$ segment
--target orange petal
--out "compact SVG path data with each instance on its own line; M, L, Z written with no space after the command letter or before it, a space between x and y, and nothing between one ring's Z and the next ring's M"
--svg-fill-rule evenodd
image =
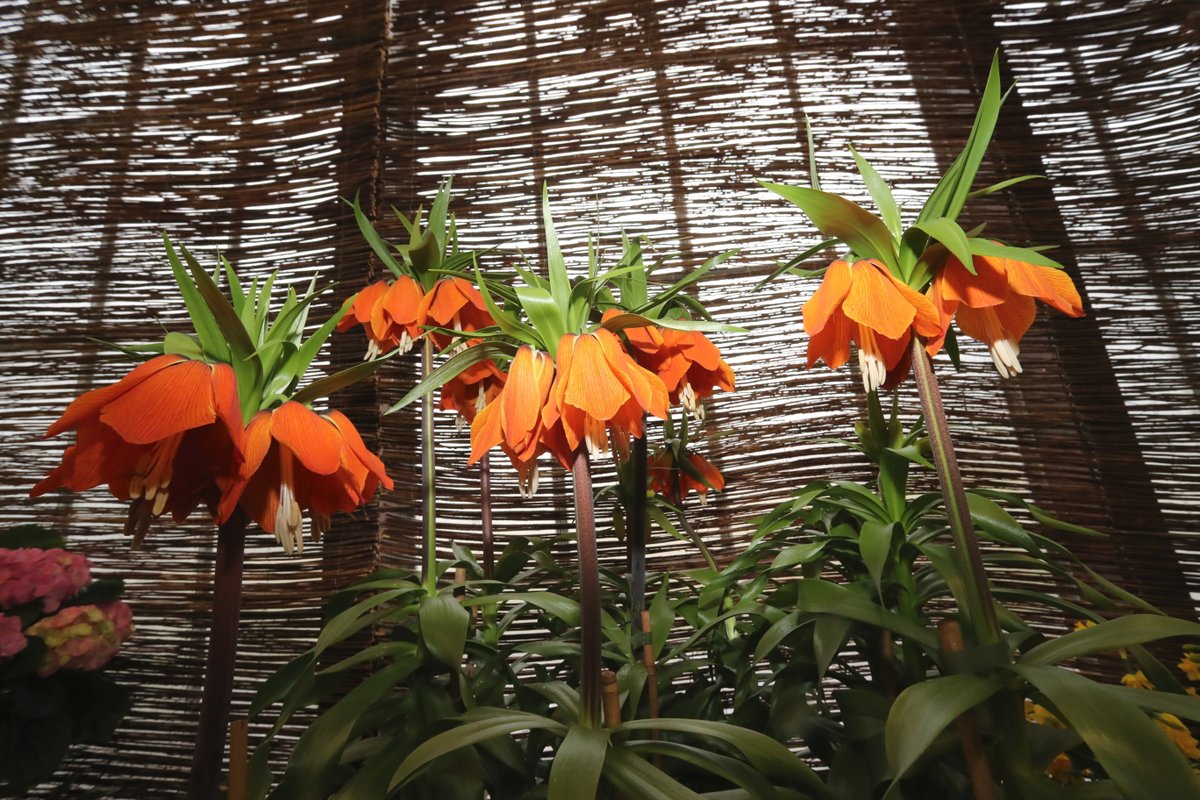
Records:
M425 294L419 283L405 275L396 279L384 296L381 303L383 309L392 322L404 326L414 326L410 331L410 336L414 334L419 316L419 311Z
M87 417L97 415L105 405L141 383L156 373L185 359L180 355L169 354L155 357L137 366L115 384L102 387L86 392L71 403L60 418L50 426L45 435L50 437L75 428Z
M897 339L911 326L916 313L912 304L908 302L896 287L894 280L886 268L869 261L858 261L853 266L853 279L842 308L847 317L888 338Z
M611 419L629 398L629 393L615 375L606 358L600 339L594 334L584 334L576 337L570 363L570 370L566 374L566 388L563 398L564 405L582 410L595 419L605 421ZM610 336L611 332L602 331Z
M689 456L692 466L696 468L711 486L714 490L723 490L725 486L724 478L714 465L704 457L698 454L690 454ZM702 486L696 489L702 493L708 491L708 486Z
M1040 299L1068 316L1079 317L1084 314L1081 298L1071 278L1065 271L1011 260L1005 260L1005 267L1009 284L1013 291L1023 295Z
M488 404L477 413L471 425L471 451L468 464L473 464L485 455L490 449L503 441L501 426L500 400Z
M242 462L237 477L225 491L219 504L216 516L218 523L223 523L234 510L248 484L260 470L272 443L271 431L273 414L268 411L260 411L251 420L246 429L243 441Z
M666 417L668 404L667 391L663 381L656 375L637 364L629 354L624 350L616 336L604 329L599 329L594 334L601 347L603 355L613 375L642 410L662 418Z
M941 291L947 299L968 305L973 308L979 308L998 305L1009 295L1009 284L1003 269L998 268L992 259L984 257L975 257L972 264L977 274L973 275L956 259L950 256L937 276L943 281Z
M272 437L295 455L303 466L313 472L324 475L332 474L340 465L341 436L334 425L300 403L288 401L272 412Z
M851 338L853 325L839 309L820 330L810 335L807 351L807 367L812 368L818 360L823 360L830 369L838 369L849 360Z
M850 264L842 260L836 260L827 269L821 284L813 295L804 305L802 311L804 330L811 336L823 330L836 310L840 309L851 288L852 280Z
M238 458L240 462L245 434L235 374L230 365L222 363L213 366L212 375L212 387L217 417L221 422L238 453Z
M100 414L100 419L127 441L137 444L149 444L180 432L213 422L216 418L211 367L203 362L183 359L154 373L119 397L106 404Z
M500 399L503 436L509 447L518 452L526 450L532 442L536 441L541 419L541 413L554 378L554 365L550 357L527 346L522 346L513 360Z
M944 335L944 330L938 310L927 297L914 290L888 273L888 276L896 289L904 299L908 303L913 307L915 313L912 325L922 336L935 336Z
M342 436L344 443L363 465L371 472L376 475L386 488L392 489L394 485L392 479L388 477L382 460L367 448L355 426L344 414L336 410L331 410L326 413L326 418L332 422Z

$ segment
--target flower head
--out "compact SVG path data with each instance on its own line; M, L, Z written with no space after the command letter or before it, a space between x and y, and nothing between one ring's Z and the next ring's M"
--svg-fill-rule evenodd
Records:
M671 449L664 449L655 454L648 463L648 476L650 489L663 497L679 502L691 491L696 492L702 505L706 502L709 489L723 491L725 484L724 478L714 465L703 456L689 452L685 454L689 464L685 467L676 463L675 455ZM678 492L675 488L678 481ZM703 480L695 476L700 475Z
M380 482L389 489L394 486L378 457L368 450L351 421L335 409L320 416L299 402L289 401L274 409L260 412L251 421L246 430L245 460L234 484L222 501L219 512L220 519L227 519L238 505L266 531L274 534L288 554L302 549L302 511L310 512L314 538L329 528L332 513L351 510L371 500Z
M857 345L864 389L869 392L881 386L898 382L907 372L908 347L913 331L928 338L942 334L936 310L926 298L894 277L884 265L874 260L862 260L851 264L838 259L830 265L819 288L803 307L803 324L809 339L807 362L810 369L820 358L832 369L837 369L849 360L851 341Z
M352 308L338 323L337 330L342 333L357 324L361 324L368 340L368 345L365 361L396 349L403 353L411 349L413 342L421 333L418 316L424 293L420 283L407 276L399 276L390 284L384 281L379 281L361 290L355 298Z
M440 394L440 409L458 411L460 421L472 423L478 412L499 395L507 377L491 358L470 366L442 386Z
M537 458L558 441L548 431L543 421L544 409L548 407L555 374L554 360L549 354L523 345L514 357L502 386L496 397L477 413L472 423L470 464L476 462L490 449L497 445L507 454L519 474L521 491L528 496L536 491L538 479ZM561 461L567 457L566 453L556 452Z
M1200 759L1200 744L1187 727L1177 716L1164 712L1153 715L1154 721L1168 736L1175 744L1186 759L1193 760Z
M1080 317L1084 313L1080 296L1071 279L1064 271L1006 258L976 255L973 259L974 276L956 259L950 256L931 284L928 294L938 309L943 334L930 342L931 353L939 349L951 319L955 320L963 333L988 345L995 367L1002 377L1009 378L1021 372L1019 342L1035 318L1035 298L1072 317Z
M57 611L65 600L77 594L91 579L91 564L86 557L60 549L19 548L15 549L0 549L0 609L10 609L40 600L44 611L51 613Z
M466 279L451 276L439 279L421 301L418 311L417 319L419 326L433 326L467 332L475 331L492 325L493 321L481 293ZM444 349L452 339L445 333L429 332L434 343L439 349Z
M637 362L658 376L666 387L671 402L680 404L687 410L698 417L703 417L703 400L718 390L734 391L734 372L723 359L718 349L703 333L696 331L681 331L665 328L647 326L626 328L624 332ZM614 309L605 313L605 317L614 316L620 312Z
M153 519L169 511L177 522L186 518L201 502L214 509L224 488L230 485L241 463L244 431L233 369L227 364L211 364L167 353L140 364L117 383L90 391L73 401L47 432L48 437L73 429L77 432L76 443L66 449L60 464L30 492L33 498L59 487L79 492L106 483L114 496L131 502L125 531L139 544Z
M1121 684L1129 688L1134 688L1152 690L1156 687L1150 682L1142 670L1137 670L1136 672L1123 675L1121 679Z
M46 644L47 653L38 674L44 677L63 669L89 671L101 669L116 653L122 644L133 635L132 613L124 601L118 601L97 605L68 606L52 616L41 619L26 630L26 635L41 637Z
M0 660L11 658L25 649L28 643L22 629L22 623L20 617L0 614Z
M1184 651L1182 660L1177 665L1180 670L1184 673L1188 680L1193 682L1200 681L1200 652L1191 647L1186 647Z

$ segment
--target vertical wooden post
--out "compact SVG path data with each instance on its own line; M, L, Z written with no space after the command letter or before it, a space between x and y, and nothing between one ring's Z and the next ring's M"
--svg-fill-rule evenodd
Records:
M967 711L955 720L969 774L975 800L997 800L995 785L992 780L990 768L979 731L974 711ZM965 647L958 622L954 620L944 620L937 625L939 638L943 651L951 653L962 652Z
M616 676L611 670L604 669L600 673L600 681L603 700L604 720L604 727L611 728L621 725L621 714L619 693Z
M649 715L651 719L659 719L659 698L656 671L656 664L653 649L651 617L649 611L643 610L641 614L641 623L643 638L642 657L643 665L647 674L647 694ZM658 731L651 731L651 739L658 739Z
M237 718L230 721L229 770L227 800L246 800L248 776L248 721L244 718Z

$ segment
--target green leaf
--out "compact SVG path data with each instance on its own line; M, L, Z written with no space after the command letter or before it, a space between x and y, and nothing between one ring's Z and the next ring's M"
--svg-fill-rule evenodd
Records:
M567 728L557 721L531 713L485 707L481 707L467 712L458 717L463 723L426 741L412 751L396 771L389 785L391 790L404 783L432 761L459 748L470 746L488 739L525 730L546 729L559 736L566 736Z
M382 592L367 598L339 613L327 622L319 634L314 649L314 656L319 656L325 649L350 635L361 628L364 614L381 605L411 592L410 588L401 588Z
M570 627L577 627L580 623L580 610L578 601L548 591L540 592L511 592L467 598L462 601L465 606L481 606L505 602L527 603L543 610L559 618Z
M180 251L188 265L197 290L230 347L233 358L233 367L237 368L239 360L248 359L253 355L255 348L249 334L229 300L212 279L185 247L181 246Z
M548 275L550 283L550 292L559 310L561 317L565 320L569 313L571 290L569 278L553 223L547 184L543 183L542 192L542 208Z
M339 762L341 753L363 716L406 674L408 667L403 664L394 664L382 669L361 683L313 722L299 739L282 780L274 796L306 800L326 797Z
M652 319L639 314L626 312L614 316L603 322L600 327L614 332L628 328L643 327L659 327L682 331L719 332L728 332L745 333L746 329L736 326L704 320L676 319L666 318Z
M366 216L361 207L357 192L352 203L342 200L352 207L357 225L362 235L381 262L398 278L407 273L396 260L392 254L390 246L382 239L371 222Z
M566 313L550 292L543 289L525 286L518 286L516 292L520 303L539 336L550 348L550 354L554 356L561 337L569 331Z
M626 800L704 800L701 796L637 756L625 751L621 748L610 748L607 753L604 771L605 778Z
M1096 683L1076 673L1055 667L1018 665L1013 668L1016 673L1027 680L1054 705L1062 719L1078 732L1118 788L1131 800L1161 800L1168 797L1200 796L1200 782L1174 744L1133 702L1109 692L1099 690Z
M945 246L950 252L971 274L975 274L971 250L967 239L961 227L953 220L944 217L940 217L916 223L914 227Z
M1043 266L1058 269L1065 269L1062 264L1036 250L1005 245L994 241L980 238L973 238L968 240L968 246L971 253L975 255L1010 259L1039 266Z
M665 756L678 759L745 789L750 800L769 800L780 797L780 793L759 773L743 761L707 750L671 741L642 741L623 743L622 749L638 754L642 753ZM712 793L706 793L703 797L712 798Z
M169 332L164 336L162 352L168 354L178 354L191 359L199 360L205 358L203 349L197 340L191 336L177 332Z
M926 680L909 686L896 699L890 710L885 727L886 750L894 781L898 781L929 747L945 728L964 712L975 707L994 694L1003 686L1000 682L972 674L957 674Z
M864 158L851 146L850 151L856 162L858 169L871 196L879 210L881 218L894 238L898 239L902 233L900 212L893 196L892 190L865 158Z
M636 732L656 730L711 739L736 748L759 771L773 780L781 780L821 798L829 797L829 792L822 780L798 757L777 741L762 733L725 722L695 719L663 718L627 721L613 728L613 732Z
M862 523L859 535L859 549L865 565L878 593L882 594L882 582L884 570L886 566L891 547L895 523L867 520Z
M669 595L669 578L664 576L662 584L652 600L650 605L651 635L652 651L656 658L662 651L670 636L675 617L675 610L671 603Z
M477 263L474 263L474 270L476 277L476 282L484 301L486 308L500 330L516 339L544 349L546 344L539 339L535 330L512 315L505 312L497 305L493 297L492 292Z
M854 203L839 196L813 189L793 187L761 181L761 185L791 202L803 210L822 233L845 242L861 257L878 259L895 272L897 265L897 257L894 240L886 225L877 217Z
M37 524L24 524L8 528L0 533L0 548L11 549L33 548L46 549L63 548L65 544L65 538L61 533Z
M358 364L312 382L295 393L291 399L296 402L306 404L359 382L369 376L398 352L394 350L390 353L376 359Z
M819 680L823 680L826 673L847 640L853 623L850 618L829 614L822 614L817 617L814 627L813 636L813 646Z
M755 663L762 661L790 634L804 623L798 612L793 612L773 623L761 637L755 649L754 658Z
M800 264L819 253L840 243L840 239L827 239L795 256L787 261L780 264L754 287L756 291L785 273L795 274L797 268ZM824 269L806 273L806 277L810 276L814 277L823 273Z
M444 385L470 367L488 359L498 359L514 356L517 348L507 343L485 342L470 346L453 356L423 379L385 412L385 416L396 412Z
M967 201L998 192L1015 185L1031 180L1047 180L1046 176L1038 175L1025 175L1005 180L981 189L969 192L967 196Z
M1072 658L1093 653L1107 652L1160 639L1172 637L1200 637L1200 624L1173 618L1148 614L1137 614L1124 616L1067 634L1037 646L1024 654L1020 661L1021 665L1035 665L1056 664Z
M788 546L779 552L769 568L773 571L787 569L799 564L811 563L819 558L828 543L827 539L823 540Z
M808 613L830 613L890 630L922 645L931 652L938 650L938 641L934 632L896 614L881 608L862 594L846 587L818 579L805 579L797 582L797 608Z
M571 726L554 756L549 777L547 796L548 800L572 800L597 796L600 778L605 762L610 736L605 730L579 724Z
M1010 514L997 504L981 495L968 491L966 495L971 517L977 527L1001 542L1020 547L1036 555L1042 554L1032 538Z
M804 112L805 134L808 153L809 172L810 184L813 189L820 190L821 186L819 178L816 155L816 150L812 133L812 129L807 112Z
M1200 697L1163 691L1151 691L1123 686L1095 683L1097 689L1107 694L1123 698L1145 710L1158 713L1170 713L1182 719L1189 719L1195 722L1200 722Z
M163 232L163 239L170 267L186 306L195 331L205 352L214 360L226 362L230 360L229 345L221 334L221 330L212 314L180 260L166 232Z
M470 614L453 594L440 594L423 598L419 610L419 620L422 639L432 655L438 660L457 671L460 667L470 622Z

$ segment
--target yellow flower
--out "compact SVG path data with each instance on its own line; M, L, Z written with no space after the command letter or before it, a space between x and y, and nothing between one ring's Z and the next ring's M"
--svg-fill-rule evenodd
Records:
M1024 701L1025 707L1025 714L1027 721L1041 725L1045 725L1057 728L1064 728L1066 727L1054 714L1044 707L1027 699Z
M1191 760L1200 759L1200 744L1178 717L1165 712L1154 715L1154 720L1159 726L1173 741L1185 757Z
M1179 662L1178 667L1186 676L1191 681L1195 682L1200 681L1200 655L1189 653Z
M1073 770L1073 765L1069 756L1064 752L1057 755L1047 768L1045 772L1046 776L1058 783L1063 784L1079 783L1081 779Z
M1075 620L1073 629L1075 632L1088 628L1095 627L1097 623L1090 620Z
M1121 683L1125 686L1131 688L1136 688L1152 690L1156 687L1149 681L1141 670L1139 670L1132 674L1125 674L1121 679Z

